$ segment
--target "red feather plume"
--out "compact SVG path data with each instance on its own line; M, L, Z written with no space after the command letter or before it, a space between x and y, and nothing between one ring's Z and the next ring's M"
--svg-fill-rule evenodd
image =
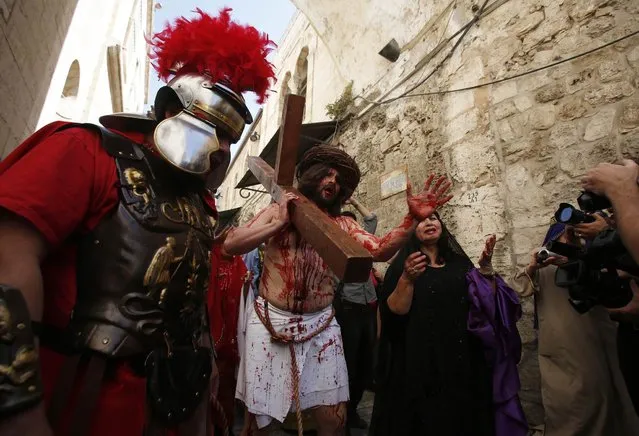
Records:
M231 8L224 8L216 18L198 8L195 12L199 15L191 19L180 17L171 26L169 22L162 31L154 35L148 42L152 47L150 57L153 61L153 65L162 80L167 81L173 76L188 73L208 74L214 82L222 82L238 93L252 90L258 97L258 102L263 103L266 98L271 79L275 77L274 66L265 59L275 46L274 42L269 39L267 34L260 32L252 26L241 25L231 20Z

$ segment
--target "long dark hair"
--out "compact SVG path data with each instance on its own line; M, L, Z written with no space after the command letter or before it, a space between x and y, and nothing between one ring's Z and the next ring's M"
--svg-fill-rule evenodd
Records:
M344 189L342 177L338 170L328 164L320 163L312 166L299 175L298 180L298 188L301 193L322 208L326 209L329 215L334 216L339 216L341 212L341 207L345 200L348 194L347 189ZM340 191L333 201L329 204L323 201L317 190L322 180L329 175L331 169L338 171L337 182L340 186Z
M461 261L471 267L473 264L453 235L449 231L438 213L434 213L441 225L441 234L437 242L438 254L438 263L447 263L453 261ZM403 270L405 259L413 253L420 251L422 243L417 237L415 230L410 238L394 259L389 267L385 282L390 278L393 281L397 281ZM396 283L392 285L394 290ZM427 262L431 262L428 258Z

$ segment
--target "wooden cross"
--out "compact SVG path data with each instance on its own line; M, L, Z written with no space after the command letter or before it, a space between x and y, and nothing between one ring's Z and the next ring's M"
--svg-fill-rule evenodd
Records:
M302 237L308 241L339 279L345 282L364 282L368 280L372 264L372 255L352 237L333 222L328 215L293 187L294 177L305 102L305 98L299 95L289 94L286 98L283 111L283 119L279 135L276 164L274 169L260 157L252 156L248 158L248 166L250 170L275 200L279 201L288 191L299 197L293 203L290 211L292 223Z

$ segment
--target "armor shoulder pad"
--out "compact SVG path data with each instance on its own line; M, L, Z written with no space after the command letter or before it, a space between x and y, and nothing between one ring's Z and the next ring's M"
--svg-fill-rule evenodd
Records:
M90 125L94 128L98 128L102 138L102 146L110 156L117 158L121 158L139 161L143 159L144 155L139 146L130 140L120 135L100 126Z

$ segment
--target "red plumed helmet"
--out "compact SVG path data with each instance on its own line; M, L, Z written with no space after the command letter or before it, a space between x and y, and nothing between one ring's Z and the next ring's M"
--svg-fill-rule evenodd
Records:
M275 46L265 33L260 32L252 26L241 25L231 20L231 8L223 8L218 16L214 17L204 12L200 9L196 9L197 17L190 19L180 17L172 25L168 23L162 31L154 35L148 42L152 47L150 56L153 61L153 65L162 80L167 81L173 76L191 73L209 76L213 82L221 83L237 93L252 91L257 95L260 104L265 101L271 80L275 77L273 65L265 59Z

